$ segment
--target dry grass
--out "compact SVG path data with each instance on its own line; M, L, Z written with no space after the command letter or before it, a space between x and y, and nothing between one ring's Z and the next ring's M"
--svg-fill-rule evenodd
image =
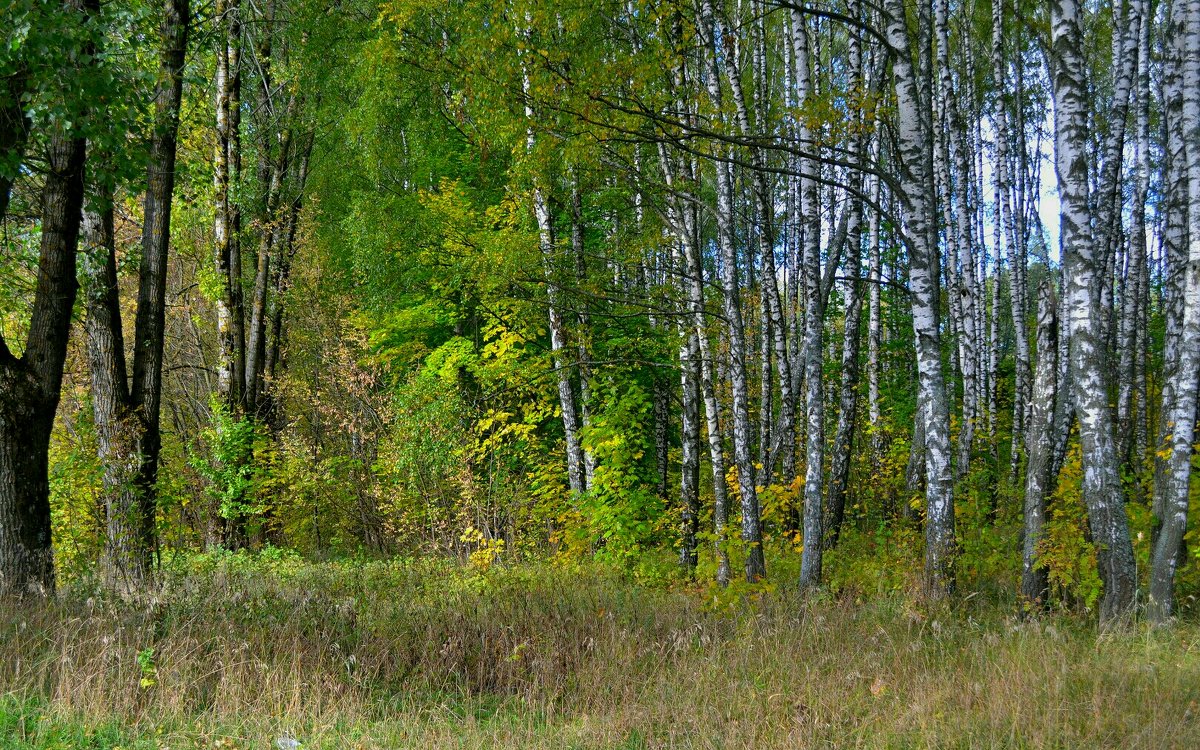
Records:
M521 567L482 575L431 562L307 565L224 561L173 574L155 601L128 605L75 589L56 601L0 605L0 694L0 747L268 747L272 739L290 731L308 747L648 748L941 747L1200 747L1200 628L1186 624L1158 632L1137 628L1097 636L1093 626L1064 619L1024 623L978 602L927 612L900 598L859 605L830 600L802 601L775 594L732 608L711 606L703 593L644 588L605 571ZM153 647L153 673L146 673L136 654Z

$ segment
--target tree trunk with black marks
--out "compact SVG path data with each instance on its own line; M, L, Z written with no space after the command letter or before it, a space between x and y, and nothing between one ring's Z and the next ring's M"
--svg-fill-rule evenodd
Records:
M1183 66L1180 76L1183 94L1181 116L1187 152L1186 168L1188 191L1187 216L1187 264L1175 267L1172 271L1183 275L1183 317L1178 346L1179 356L1168 419L1169 435L1165 436L1169 452L1161 484L1157 487L1155 506L1158 510L1160 526L1155 546L1151 572L1148 614L1153 621L1163 622L1174 613L1174 579L1186 530L1197 401L1197 379L1200 375L1200 0L1189 0L1172 8L1172 13L1180 12L1184 15L1182 29L1184 54L1174 59Z
M898 140L897 163L902 189L898 195L903 210L909 253L909 281L919 380L918 410L925 419L926 510L925 515L925 591L936 598L951 591L954 583L953 561L955 548L954 512L949 433L949 411L941 359L940 323L939 254L936 239L936 195L933 178L931 10L924 1L918 8L915 33L910 33L904 4L898 0L889 0L885 6L887 39L898 54L892 59L898 110ZM909 56L916 39L916 57Z
M1092 236L1089 197L1087 94L1080 9L1075 0L1052 0L1050 54L1055 117L1055 165L1060 198L1060 236L1067 282L1070 346L1070 380L1073 386L1073 404L1079 421L1083 463L1083 490L1092 538L1097 546L1098 566L1105 590L1100 612L1102 623L1122 618L1132 611L1136 586L1135 566L1126 515L1105 372L1107 367L1100 298L1104 265L1103 249L1097 247Z
M1038 563L1038 547L1043 538L1047 501L1053 489L1054 478L1052 474L1054 443L1053 427L1058 380L1057 302L1050 281L1044 281L1039 293L1037 340L1037 365L1032 396L1032 407L1026 466L1021 595L1029 604L1045 604L1048 582L1046 569Z

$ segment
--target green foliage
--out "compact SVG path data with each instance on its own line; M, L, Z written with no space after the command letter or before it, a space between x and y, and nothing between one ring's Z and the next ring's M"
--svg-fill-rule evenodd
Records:
M259 482L263 476L262 465L265 453L271 446L263 426L251 417L235 415L228 406L214 398L211 404L212 422L200 438L206 450L196 449L191 453L190 464L206 481L205 494L215 503L219 516L228 521L242 521L262 514L264 507L257 491Z
M104 509L101 497L103 470L98 455L98 446L90 398L84 398L70 420L72 429L69 434L59 434L52 439L50 451L50 496L53 538L55 542L55 556L56 574L61 581L68 582L86 577L99 558L104 542Z
M1043 539L1038 548L1039 563L1046 569L1052 593L1069 606L1077 606L1093 610L1103 590L1097 566L1095 545L1087 539L1086 513L1082 497L1082 465L1079 445L1073 445L1064 462L1055 491L1050 501Z
M586 520L586 532L600 537L600 558L626 562L653 544L664 513L664 501L655 494L649 473L652 467L646 457L652 450L652 406L650 394L636 382L621 386L606 385L596 389L595 397L604 407L593 417L591 425L582 430L581 439L584 450L592 453L596 462L593 483L581 500L581 509Z
M861 601L877 597L911 594L919 591L924 539L917 530L899 524L881 524L872 531L845 530L837 547L827 552L825 559L827 581L830 589Z
M139 688L146 689L154 687L157 683L157 677L158 669L155 660L154 648L146 648L141 650L137 654L136 659L141 675L139 682Z
M1021 569L1022 495L1006 481L996 487L988 467L981 465L967 476L956 490L956 520L958 549L957 566L958 584L966 591L991 594L1006 598L1014 596Z

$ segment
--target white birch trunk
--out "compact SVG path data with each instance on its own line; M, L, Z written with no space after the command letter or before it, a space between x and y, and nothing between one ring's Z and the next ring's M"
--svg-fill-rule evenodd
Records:
M941 596L953 588L953 560L955 544L953 493L950 456L949 417L940 345L938 251L936 241L936 201L933 187L932 158L930 7L921 3L917 14L918 64L914 65L904 3L899 0L888 0L885 6L887 18L886 32L889 43L897 52L893 64L897 104L898 166L902 188L899 198L903 208L909 252L909 279L919 381L919 408L925 419L926 516L925 588L931 596Z
M1173 12L1184 12L1184 55L1177 58L1182 64L1181 82L1183 91L1182 110L1183 134L1187 148L1188 219L1187 264L1176 271L1184 274L1183 318L1170 419L1169 457L1162 484L1156 488L1161 527L1155 545L1150 584L1149 614L1152 620L1163 621L1174 612L1173 583L1179 557L1179 551L1187 526L1190 475L1197 401L1197 378L1200 373L1200 0L1187 0L1171 8Z
M1102 623L1126 616L1133 606L1136 583L1134 562L1125 509L1104 372L1107 365L1100 302L1104 265L1103 250L1093 242L1089 209L1087 94L1080 11L1076 0L1051 0L1051 60L1055 118L1055 165L1060 197L1060 239L1066 272L1070 340L1069 357L1074 406L1078 417L1083 460L1083 490L1093 540L1097 546L1098 566L1105 590L1100 613Z

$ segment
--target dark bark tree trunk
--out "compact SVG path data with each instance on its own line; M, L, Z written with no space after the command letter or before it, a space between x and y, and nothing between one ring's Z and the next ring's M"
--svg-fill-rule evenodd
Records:
M834 546L839 538L844 516L849 485L850 471L858 403L859 354L860 344L859 319L861 315L863 298L861 280L855 279L851 284L844 325L842 355L842 369L840 389L840 406L832 451L827 528L826 532L827 546Z
M76 261L84 191L85 140L75 133L58 131L51 135L47 155L47 170L43 192L39 265L30 324L23 356L17 359L0 337L0 590L19 593L35 590L53 590L55 583L51 537L48 467L49 442L59 398L74 302L77 294ZM97 10L94 1L82 6L72 4L82 17Z
M137 310L133 347L132 387L128 384L123 331L117 288L115 251L113 240L111 196L100 196L100 212L86 218L89 249L87 304L87 327L95 422L100 439L100 458L104 469L103 500L107 520L103 572L109 585L129 593L141 587L151 578L156 548L156 486L161 446L160 419L161 382L165 323L165 297L172 197L174 187L177 135L189 22L188 0L173 0L166 5L161 28L160 75L155 94L155 117L148 164Z

